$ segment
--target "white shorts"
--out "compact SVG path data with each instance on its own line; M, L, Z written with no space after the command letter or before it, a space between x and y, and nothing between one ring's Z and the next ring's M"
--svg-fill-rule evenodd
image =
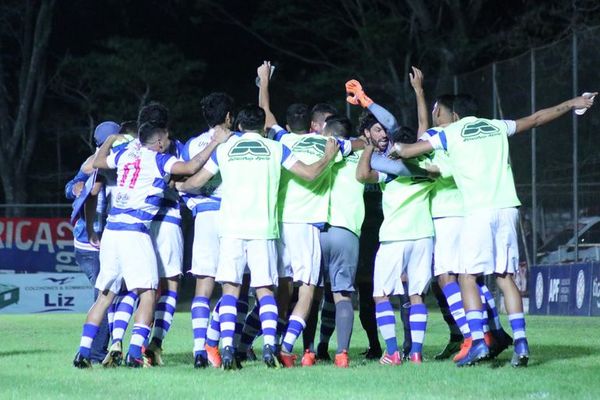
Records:
M293 277L293 282L301 282L307 284L318 285L321 280L321 252L319 236L320 234L319 229L310 224L296 223L283 223L280 227L280 238L278 241L278 271L280 277Z
M157 260L150 235L134 231L118 231L106 229L102 237L100 251L100 272L96 281L96 288L102 291L109 290L114 293L119 293L123 279L129 290L138 289L156 289L158 284Z
M242 284L244 272L247 266L250 270L251 280L250 287L276 286L278 282L276 240L249 240L221 237L220 240L220 251L217 271L215 280L222 283L224 282L238 284Z
M460 268L459 273L474 274L483 274L487 275L495 273L515 273L518 265L518 242L516 228L519 211L515 208L504 208L478 211L464 217L463 228L461 232L460 251Z
M422 294L425 290L431 279L431 265L433 250L433 239L430 237L416 240L382 242L376 254L374 269L374 276L373 280L374 286L373 296L377 297L393 295L400 295L404 294L404 290L401 277L405 271L408 279L408 295Z
M158 266L158 274L159 278L169 278L178 276L182 273L183 255L183 238L180 226L169 222L160 222L156 221L151 223L150 228L150 233L156 254Z
M445 273L456 274L459 268L459 255L460 241L463 219L463 217L445 217L433 219L435 231L434 246L434 276L438 276Z
M194 235L192 255L192 264L190 272L196 276L202 276L215 277L217 272L219 256L218 216L220 211L204 211L199 213L195 216L194 229Z

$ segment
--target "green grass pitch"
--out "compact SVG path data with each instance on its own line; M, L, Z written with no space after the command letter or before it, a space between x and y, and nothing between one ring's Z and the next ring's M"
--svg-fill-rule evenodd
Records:
M0 315L0 399L187 399L328 399L425 399L432 398L529 399L600 398L600 318L527 317L527 325L532 357L528 369L514 369L509 365L510 351L503 353L497 361L483 363L478 366L459 369L450 362L438 362L431 360L446 342L447 332L440 314L434 311L430 314L424 349L425 362L419 366L407 364L398 367L382 366L375 362L364 362L359 354L366 346L366 339L357 318L351 346L351 368L344 370L336 369L330 364L320 364L314 367L283 370L269 370L260 362L246 363L241 371L195 370L192 365L192 333L189 313L176 313L172 329L164 342L166 366L151 369L131 370L126 368L79 370L72 367L72 360L78 346L84 315ZM334 335L330 348L336 348ZM262 347L260 338L255 348Z

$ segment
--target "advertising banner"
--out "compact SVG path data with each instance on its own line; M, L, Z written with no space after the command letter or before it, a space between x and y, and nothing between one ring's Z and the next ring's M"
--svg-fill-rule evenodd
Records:
M66 218L0 218L0 270L9 270L19 272L79 272L75 261L73 242L73 227Z
M600 316L600 263L593 263L592 266L591 288L590 311L591 316Z
M73 312L86 313L94 302L94 290L85 274L81 273L58 274L54 273L35 273L33 274L0 274L0 313L10 313L14 314L27 313L48 313Z
M549 286L548 281L548 268L545 267L534 266L530 268L529 283L529 314L536 315L546 315L548 311L548 290Z
M571 265L562 265L560 266L552 266L548 267L548 290L547 294L548 300L548 314L553 315L569 315L571 295Z
M590 306L592 274L592 264L571 264L570 293L569 310L568 314L578 316L590 316Z

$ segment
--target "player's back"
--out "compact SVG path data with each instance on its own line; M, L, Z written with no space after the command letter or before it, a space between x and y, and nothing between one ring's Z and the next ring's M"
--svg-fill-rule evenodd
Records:
M330 225L343 227L352 231L359 237L365 214L365 209L363 197L364 189L364 185L356 180L356 171L362 150L359 150L344 158L344 160L336 164L331 167L331 182L328 221Z
M173 163L176 159L170 155L157 153L142 146L139 140L133 140L128 146L109 156L108 161L109 166L116 167L117 171L116 185L112 191L111 200L112 205L107 222L107 229L146 231L152 219L160 209L157 203L162 197L162 193L165 187L165 163Z

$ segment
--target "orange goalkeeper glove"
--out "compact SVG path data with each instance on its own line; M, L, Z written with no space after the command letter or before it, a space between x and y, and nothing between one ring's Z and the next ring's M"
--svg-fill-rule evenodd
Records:
M347 94L347 102L354 105L360 105L364 108L368 108L373 102L365 93L360 83L356 80L351 80L346 82L345 86Z

